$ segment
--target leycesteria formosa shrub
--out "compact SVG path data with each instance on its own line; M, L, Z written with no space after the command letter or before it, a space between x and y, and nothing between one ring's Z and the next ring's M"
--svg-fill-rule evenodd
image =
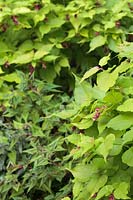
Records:
M133 199L133 176L133 92L133 34L132 15L133 5L132 0L71 0L25 0L21 1L17 0L0 0L0 7L0 119L0 200L72 200L107 199L111 200L118 199Z

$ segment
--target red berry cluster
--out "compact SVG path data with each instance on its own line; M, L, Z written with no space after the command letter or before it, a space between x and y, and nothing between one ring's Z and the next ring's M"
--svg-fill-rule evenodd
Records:
M104 109L106 109L106 106L102 106L101 108L97 108L95 109L95 113L92 119L94 120L92 121L96 121L100 116Z
M94 120L92 121L95 121L99 118L101 113L100 112L100 108L96 108L95 111L95 113L92 119Z

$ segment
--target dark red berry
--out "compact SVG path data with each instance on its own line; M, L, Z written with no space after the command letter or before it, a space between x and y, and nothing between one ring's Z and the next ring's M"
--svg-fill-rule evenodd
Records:
M37 11L41 9L41 5L39 4L35 4L34 7L35 11L36 9Z
M113 194L112 193L109 197L109 200L115 200L115 198Z
M75 131L77 129L74 125L72 128L72 131Z
M12 16L11 17L11 18L15 25L18 25L19 23L18 18L19 17L14 15Z
M115 24L116 27L119 28L120 28L121 24L120 21L116 21Z
M99 32L95 32L95 36L97 36L101 34Z

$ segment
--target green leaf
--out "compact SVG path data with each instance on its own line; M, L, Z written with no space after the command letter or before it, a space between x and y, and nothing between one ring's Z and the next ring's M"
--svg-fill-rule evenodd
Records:
M43 130L42 132L41 128L35 125L32 125L31 129L32 131L33 136L38 137L44 137Z
M73 193L74 197L77 197L83 188L83 184L81 182L75 181L74 185L73 186Z
M91 119L82 119L81 121L76 123L72 123L72 125L77 127L77 128L82 130L83 129L87 129L92 126L93 122L93 120Z
M114 71L114 72L118 73L122 73L127 71L129 69L133 68L133 66L132 62L129 62L126 60L122 62Z
M123 146L122 139L117 137L114 143L112 150L110 152L110 156L115 156L119 154L120 154L120 153L122 150ZM115 134L115 133L114 132L114 134Z
M7 52L11 51L7 44L5 42L1 41L0 42L0 53Z
M52 55L48 55L43 58L43 60L47 62L55 61L59 56Z
M64 198L60 200L70 200L70 198L68 197L64 197Z
M81 105L87 102L89 106L89 102L91 101L92 96L91 92L89 92L91 89L91 87L89 83L85 82L80 83L80 79L79 78L75 76L76 81L75 85L74 96L76 104Z
M51 29L51 28L48 24L44 24L40 26L39 29L40 32L42 37L44 36L42 35L49 33Z
M69 67L69 63L68 58L64 57L60 60L59 64L60 66L65 67Z
M81 24L81 19L78 17L79 18L71 17L70 21L74 28L76 33L78 32L80 24Z
M131 99L128 99L121 105L117 107L118 112L119 111L126 112L130 111L128 112L133 112L133 98L129 98Z
M34 55L34 51L30 51L30 52L22 54L22 51L20 54L20 52L15 54L13 60L11 61L11 65L12 63L19 64L24 64L28 63L32 61Z
M99 64L101 66L103 66L107 64L110 58L110 53L108 56L104 56L104 57L100 59Z
M98 47L99 47L105 44L106 40L106 38L100 35L98 36L93 38L90 43L90 48L89 52L90 52L97 48Z
M4 145L2 144L8 144L8 138L3 136L0 136L0 144Z
M88 30L87 29L83 29L81 30L80 31L80 35L86 38L88 38Z
M8 153L8 157L9 157L11 163L14 165L16 164L16 151L11 151L13 152Z
M91 178L98 172L98 170L95 166L80 164L81 165L77 165L74 169L70 170L75 178L79 181L82 182L86 182Z
M119 53L120 51L119 55L120 57L124 57L131 58L132 60L133 56L133 50L132 52L133 47L133 43L131 42L126 42L126 43L120 46L119 49Z
M24 52L29 51L33 49L33 44L32 40L27 40L23 42L19 47L19 51Z
M14 120L13 123L15 129L23 129L24 125L23 123L18 122Z
M120 183L116 190L114 191L114 195L116 199L131 199L127 196L129 188L129 184L125 182L121 182L123 183Z
M34 54L34 60L37 60L48 54L49 52L44 51L46 50L40 49Z
M133 129L132 129L128 131L124 134L122 140L123 138L123 144L125 144L129 142L132 142L133 140Z
M96 151L98 151L96 152L100 154L103 155L105 162L106 160L106 159L111 149L113 148L113 144L115 140L115 138L114 134L110 134L107 136L106 137L103 143L98 147Z
M113 187L112 185L107 185L103 187L103 189L102 187L98 193L96 198L94 199L97 200L98 200L105 196L109 196L112 192L114 188Z
M96 192L97 194L98 190L106 184L108 178L107 175L102 175L100 176L95 176L92 178L87 186L89 188L87 188L90 193L91 193L91 198Z
M21 81L21 79L19 78L17 73L13 72L13 73L5 75L6 76L1 77L2 79L3 80L9 82L13 82L20 83Z
M109 71L104 71L100 73L99 73L97 77L97 81L98 87L102 90L106 92L112 87L114 86L116 81L118 77L118 73L115 72L115 71L111 73L107 72Z
M60 18L54 16L52 17L48 20L48 25L52 28L57 28L62 26L65 22L65 21L63 18L62 20L60 16Z
M18 8L14 8L12 12L13 15L24 14L26 14L32 12L29 8L25 7L20 7Z
M107 93L103 100L105 103L112 104L114 105L120 103L122 101L123 97L123 95L119 92L113 90L108 92Z
M107 125L108 128L111 128L115 130L124 130L128 128L130 128L130 127L133 123L133 114L131 113L127 114L121 114L117 116L110 120L108 124Z
M123 153L122 158L122 162L126 164L131 167L133 167L133 147L130 148L126 151Z
M115 27L115 22L113 21L110 21L106 22L104 27L105 29L105 30Z
M78 110L76 109L72 109L74 110L64 110L60 112L55 114L55 116L56 116L63 119L68 119L76 114Z
M80 83L84 81L86 79L93 75L100 70L100 68L96 66L97 67L94 67L90 69L85 73L80 82Z
M72 134L67 137L67 139L69 142L78 146L79 142L80 144L81 139L81 135L77 134L73 134L75 133Z
M1 68L0 66L0 74L3 74L4 72Z

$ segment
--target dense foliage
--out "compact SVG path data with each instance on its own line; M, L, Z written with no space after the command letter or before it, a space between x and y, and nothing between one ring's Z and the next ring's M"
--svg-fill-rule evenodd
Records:
M0 0L0 111L1 115L0 120L0 200L72 200L107 199L111 200L118 199L133 199L133 88L133 33L132 16L133 5L132 0L62 0L22 0Z

